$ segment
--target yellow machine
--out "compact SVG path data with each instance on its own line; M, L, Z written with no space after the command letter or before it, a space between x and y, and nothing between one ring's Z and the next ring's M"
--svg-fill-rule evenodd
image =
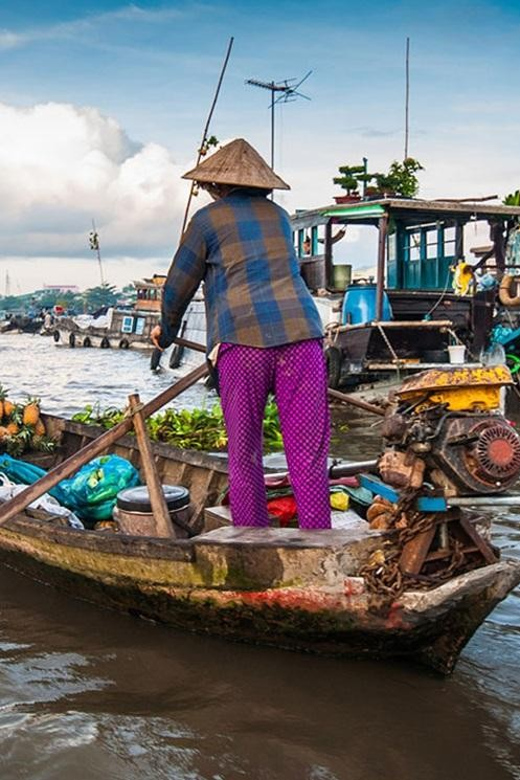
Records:
M386 448L379 465L385 481L397 487L418 488L424 483L443 488L447 495L500 493L511 487L520 475L520 437L500 412L502 389L513 382L507 366L499 365L487 367L450 366L427 371L405 380L396 394L396 404L385 420L382 430Z
M432 406L441 405L448 411L472 411L489 412L500 409L501 403L501 388L512 384L512 378L509 369L504 365L472 368L461 366L429 370L405 380L397 394L399 399L410 404L415 404L414 413L418 414Z

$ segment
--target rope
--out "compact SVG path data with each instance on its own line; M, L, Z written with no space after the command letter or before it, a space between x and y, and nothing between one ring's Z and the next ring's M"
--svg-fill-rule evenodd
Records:
M134 416L141 411L144 407L144 403L141 401L132 407L130 405L126 406L123 412L123 419L130 418Z
M398 363L402 362L393 348L391 344L383 327L380 322L376 323L378 329L388 348L394 361Z

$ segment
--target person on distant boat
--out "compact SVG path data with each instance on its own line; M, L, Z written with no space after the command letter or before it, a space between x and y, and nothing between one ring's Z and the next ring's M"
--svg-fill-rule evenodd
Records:
M302 244L303 255L311 255L313 254L311 237L307 235L303 241ZM345 236L346 232L346 227L341 227L335 235L331 237L330 242L332 245L339 241ZM321 244L325 244L325 239L321 238L317 238L317 242Z
M218 385L228 437L230 502L233 525L263 527L269 526L262 460L262 425L268 394L275 393L291 482L296 501L300 528L326 529L331 527L327 462L329 438L326 367L322 345L323 329L317 308L301 276L287 212L267 197L273 189L289 189L247 141L237 138L182 177L193 180L208 191L215 202L200 209L191 220L173 260L164 288L161 324L152 331L152 343L164 350L176 338L185 310L202 280L205 286L209 359L217 369Z

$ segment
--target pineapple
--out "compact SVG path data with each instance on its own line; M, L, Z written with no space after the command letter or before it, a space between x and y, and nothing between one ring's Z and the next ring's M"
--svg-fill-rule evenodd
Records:
M3 412L5 417L10 417L16 408L14 403L8 399L3 400Z
M12 437L19 433L20 428L17 422L13 421L10 421L6 427L7 435Z
M6 429L8 433L8 436L13 437L17 435L20 431L22 427L23 417L23 407L16 405L10 416L10 420L6 426Z
M44 424L40 417L36 422L35 429L35 435L39 437L45 436L46 432L46 429Z
M35 426L39 420L40 408L40 399L36 398L29 398L28 401L23 410L23 421L24 425L30 425Z
M2 385L0 385L0 422L3 417L5 413L4 410L4 398L5 400L9 391L5 389L4 389Z
M6 446L7 451L12 457L17 458L23 453L25 447L24 443L17 438L10 436L6 436L3 442Z
M9 435L7 430L6 427L2 426L0 426L0 441L5 438Z
M34 434L34 428L31 426L21 425L18 432L17 436L24 444L28 444L31 440Z

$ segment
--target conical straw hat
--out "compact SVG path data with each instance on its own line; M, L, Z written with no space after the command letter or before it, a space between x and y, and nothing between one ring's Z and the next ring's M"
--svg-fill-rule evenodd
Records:
M183 179L191 179L201 183L210 183L269 189L282 189L287 190L291 188L280 177L276 175L265 161L248 142L243 139L236 139L223 147L190 171L183 175Z

